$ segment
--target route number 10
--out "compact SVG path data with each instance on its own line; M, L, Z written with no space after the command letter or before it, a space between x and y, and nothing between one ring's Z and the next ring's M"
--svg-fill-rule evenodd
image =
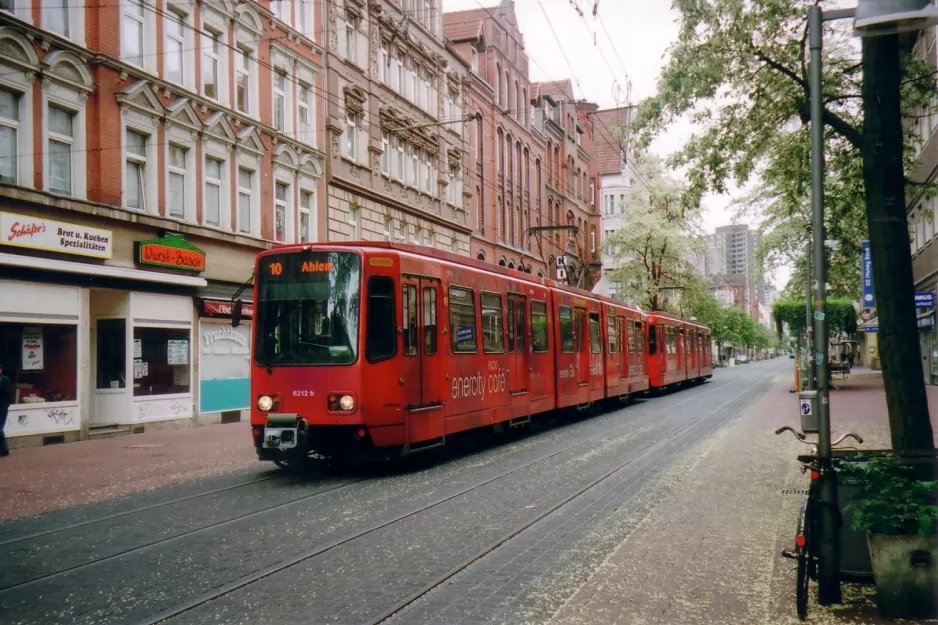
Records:
M270 275L277 276L282 275L283 270L282 263L278 262L273 262L269 264L269 269Z

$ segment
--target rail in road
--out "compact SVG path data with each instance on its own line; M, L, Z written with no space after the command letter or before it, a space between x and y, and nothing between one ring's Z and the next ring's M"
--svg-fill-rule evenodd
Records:
M718 373L712 382L588 419L579 419L453 460L402 475L294 480L264 478L113 513L2 541L0 559L19 564L0 573L0 613L13 616L13 622L161 623L254 621L370 623L435 621L443 609L468 614L465 596L488 593L504 599L513 583L523 600L525 580L539 575L537 563L548 551L563 560L578 545L553 539L546 553L543 542L565 527L569 537L600 528L639 498L655 476L671 465L685 449L737 415L767 388L777 364L770 361ZM504 570L518 570L516 578L481 573L504 559ZM531 607L489 601L489 613L497 604L508 610Z

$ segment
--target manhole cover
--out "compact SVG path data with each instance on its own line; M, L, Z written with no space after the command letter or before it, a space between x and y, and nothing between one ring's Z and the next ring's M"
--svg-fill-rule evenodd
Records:
M779 492L783 495L807 495L809 490L796 489L784 489Z
M165 444L137 444L135 445L124 446L124 448L129 449L145 449L165 446Z

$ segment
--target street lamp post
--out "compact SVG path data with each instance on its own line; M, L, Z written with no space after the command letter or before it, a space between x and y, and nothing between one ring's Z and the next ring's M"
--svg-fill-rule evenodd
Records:
M828 330L826 319L826 262L823 183L824 165L822 78L822 22L854 18L854 31L861 36L874 37L920 30L938 22L938 9L928 0L859 0L857 8L823 11L819 3L808 8L808 28L810 55L810 71L809 80L811 124L812 224L813 229L815 278L814 338L819 430L817 452L823 466L829 468L831 463L831 441L827 352ZM825 605L841 602L839 572L839 535L835 510L837 502L837 481L822 477L819 486L821 501L833 504L821 506L818 577L819 603Z

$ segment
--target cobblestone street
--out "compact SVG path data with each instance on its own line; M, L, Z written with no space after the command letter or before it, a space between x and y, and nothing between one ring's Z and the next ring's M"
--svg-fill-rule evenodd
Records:
M779 491L798 482L794 444L771 435L778 424L795 421L795 399L788 393L790 361L781 359L717 371L712 382L592 417L544 424L477 451L430 459L386 474L378 469L326 476L296 475L242 462L252 451L242 426L214 426L197 431L208 442L215 433L228 440L232 461L211 477L194 468L192 479L143 490L150 483L134 481L137 473L164 466L170 456L197 451L163 433L166 457L140 455L135 463L111 464L113 456L93 456L87 443L59 446L64 466L71 466L71 504L84 497L91 502L0 523L0 611L10 623L544 623L767 623L793 620L793 572L777 554L794 529L796 502ZM31 495L12 488L20 467L35 464L47 447L12 456L0 481L19 510ZM109 466L116 494L135 489L119 481L130 479L140 492L103 500L99 489L86 487L87 477ZM149 444L155 434L91 443L99 448ZM855 400L844 390L834 395L835 416Z

